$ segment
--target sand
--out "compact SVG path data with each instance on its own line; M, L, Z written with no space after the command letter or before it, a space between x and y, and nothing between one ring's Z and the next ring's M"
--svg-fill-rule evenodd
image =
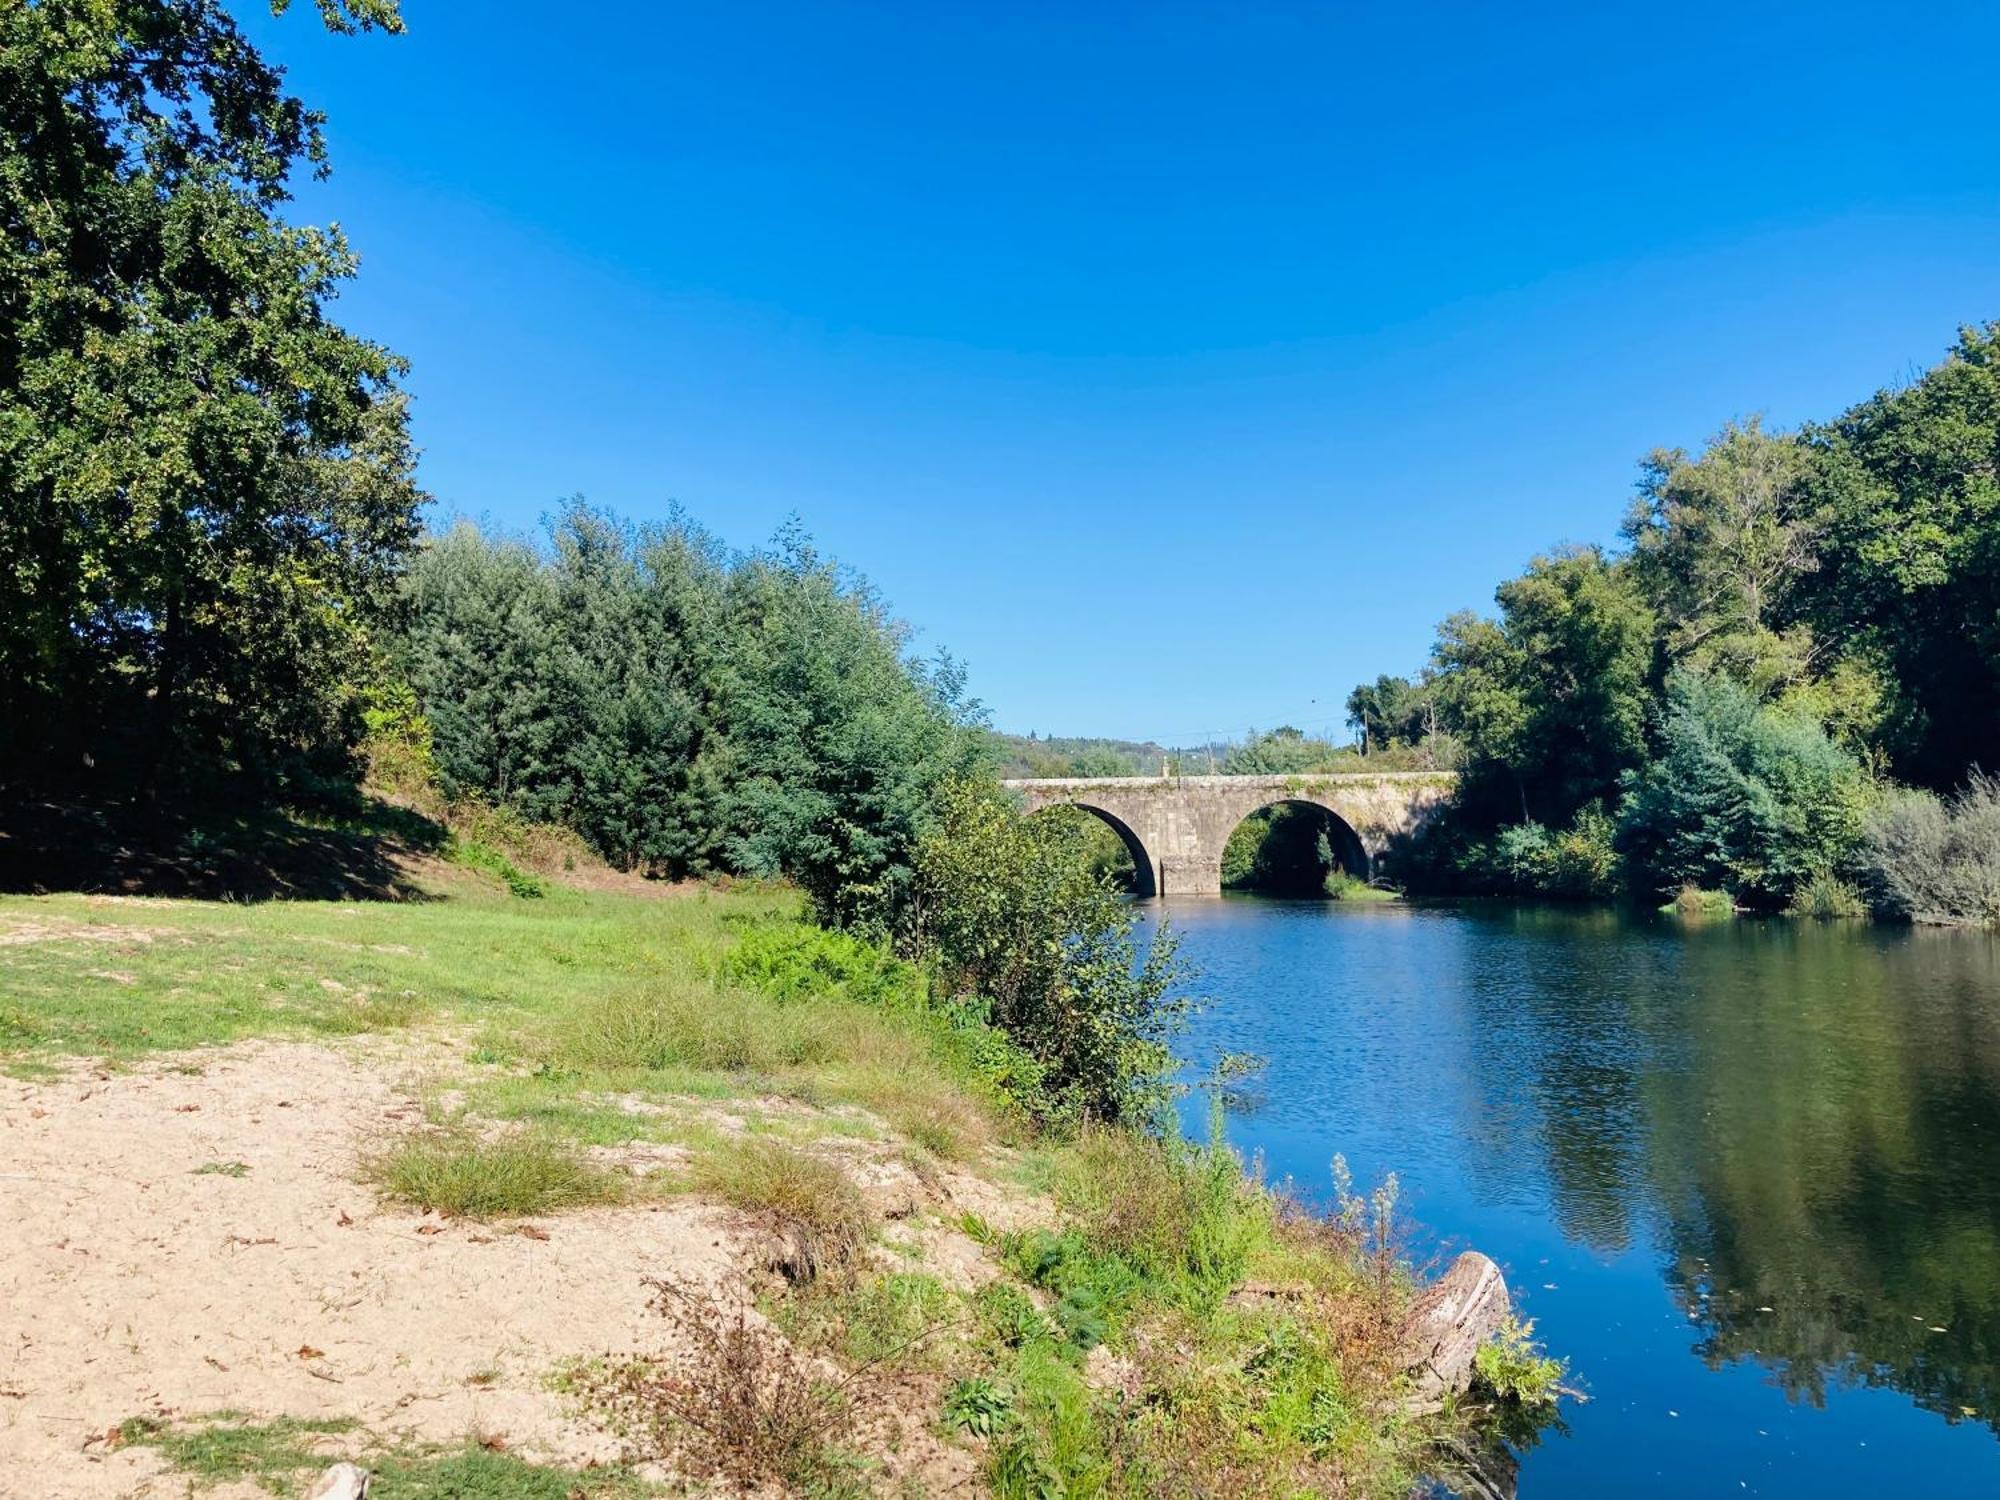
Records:
M258 1043L152 1060L124 1072L75 1071L54 1082L0 1082L0 1495L12 1500L185 1495L186 1477L167 1475L153 1449L119 1446L106 1435L132 1416L196 1417L225 1409L258 1416L355 1418L377 1436L447 1441L495 1434L523 1456L575 1464L616 1457L617 1447L546 1389L550 1369L569 1356L661 1349L667 1330L649 1310L641 1278L666 1275L740 1297L756 1231L720 1209L691 1202L566 1214L521 1227L446 1221L382 1207L353 1176L362 1150L420 1117L411 1089L425 1062L406 1045ZM242 1162L240 1177L199 1169Z

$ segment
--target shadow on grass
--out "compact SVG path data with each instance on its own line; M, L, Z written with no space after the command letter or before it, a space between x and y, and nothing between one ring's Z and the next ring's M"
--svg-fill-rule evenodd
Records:
M444 847L445 828L413 812L371 798L337 814L254 807L137 808L129 804L12 797L0 790L0 893L94 892L240 900L430 900L410 877L409 861Z

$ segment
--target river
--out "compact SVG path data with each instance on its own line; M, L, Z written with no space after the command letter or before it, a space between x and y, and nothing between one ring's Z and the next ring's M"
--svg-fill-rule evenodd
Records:
M1229 1119L1232 1142L1313 1196L1326 1193L1336 1150L1363 1186L1395 1172L1420 1259L1475 1247L1499 1260L1523 1310L1587 1395L1522 1458L1522 1497L1875 1495L1914 1485L1924 1494L2000 1495L2000 941L1991 934L1750 920L1693 925L1592 911L1396 907L1234 898L1146 903L1178 929L1207 1003L1184 1048L1197 1062L1225 1049L1268 1058L1257 1101Z

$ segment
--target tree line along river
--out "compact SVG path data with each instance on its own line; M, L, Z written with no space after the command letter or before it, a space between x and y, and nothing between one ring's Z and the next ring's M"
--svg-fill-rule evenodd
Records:
M1231 1141L1309 1195L1324 1195L1337 1150L1363 1186L1395 1172L1420 1259L1470 1245L1500 1261L1523 1311L1588 1396L1521 1456L1521 1495L1868 1495L1917 1480L1930 1493L2000 1495L2000 936L1982 932L1749 919L1698 924L1594 910L1370 906L1231 897L1148 903L1179 930L1206 1003L1186 1040L1195 1066L1225 1050L1269 1059L1250 1106L1230 1114Z

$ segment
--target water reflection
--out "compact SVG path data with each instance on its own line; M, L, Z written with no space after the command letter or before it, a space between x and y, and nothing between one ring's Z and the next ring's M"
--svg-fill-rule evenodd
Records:
M1838 930L1769 928L1689 944L1685 1069L1657 1071L1650 1093L1648 1127L1653 1183L1666 1229L1669 1285L1703 1331L1698 1351L1713 1364L1747 1357L1768 1368L1787 1394L1822 1404L1830 1381L1890 1386L1950 1420L1973 1415L2000 1433L2000 1168L2000 1005L1991 940L1959 934L1916 934L1891 946Z
M1424 1188L1417 1211L1446 1233L1525 1260L1549 1225L1587 1254L1563 1337L1602 1405L1576 1421L1596 1479L1620 1478L1648 1443L1690 1493L1754 1471L1771 1426L1758 1383L1809 1409L1844 1387L1890 1389L1949 1423L2000 1427L2000 946L1991 935L1746 921L1700 928L1564 911L1329 913L1324 908L1224 902L1170 910L1219 997L1197 1040L1269 1055L1268 1110L1235 1132L1310 1183L1334 1146ZM1727 1473L1702 1474L1679 1409L1668 1360L1716 1371L1756 1370L1761 1382L1727 1384L1702 1420L1740 1446ZM1929 1439L1865 1410L1852 1415L1853 1442L1927 1455ZM1951 1472L2000 1479L2000 1446L1952 1451ZM1678 1311L1679 1331L1643 1332L1662 1291ZM1850 1428L1814 1428L1797 1442L1848 1443ZM1527 1493L1534 1493L1540 1453L1527 1455ZM1563 1308L1552 1271L1545 1304Z

